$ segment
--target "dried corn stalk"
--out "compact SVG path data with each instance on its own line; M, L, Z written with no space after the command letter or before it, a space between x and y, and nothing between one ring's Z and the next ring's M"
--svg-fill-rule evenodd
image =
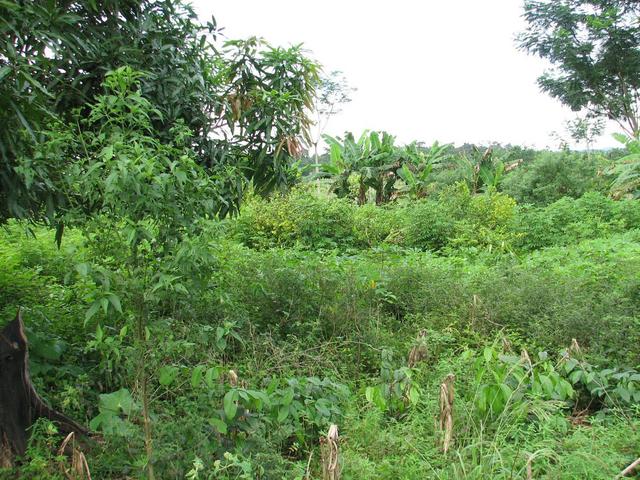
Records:
M428 353L426 339L427 334L426 330L421 330L418 335L415 343L411 349L409 353L408 362L408 367L413 368L419 363L427 358Z
M526 349L521 350L521 363L530 370L532 369L532 363L529 355Z
M448 374L440 386L440 430L443 434L443 450L446 455L450 445L452 437L453 423L454 386L455 374Z
M321 458L322 464L323 480L340 480L341 470L339 452L339 437L337 424L330 425L328 433L326 437L321 437L320 440Z
M228 375L228 381L231 387L237 387L239 382L239 379L237 373L233 370L229 370Z
M76 444L75 437L75 433L71 432L63 441L58 451L58 456L63 457L65 451L70 451L70 456L71 464L69 467L63 459L60 463L60 467L64 475L70 480L91 480L91 475L87 461L85 456Z
M569 354L570 356L580 358L582 354L582 350L577 341L574 337L571 342L571 344L569 348Z

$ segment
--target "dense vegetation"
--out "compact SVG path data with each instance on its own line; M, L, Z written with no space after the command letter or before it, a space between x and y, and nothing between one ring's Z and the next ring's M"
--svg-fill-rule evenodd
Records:
M271 48L254 39L216 44L216 22L201 26L191 10L179 2L139 2L72 2L71 14L60 3L0 2L6 32L14 34L29 25L42 28L31 36L11 36L15 51L0 51L4 118L0 202L0 318L10 320L21 307L29 344L30 378L43 399L94 432L64 452L59 424L40 417L29 430L29 447L0 472L0 478L50 479L87 478L73 470L85 460L93 478L282 479L341 478L327 471L335 460L344 479L613 478L640 456L640 216L637 136L623 137L620 151L539 151L511 146L398 145L392 135L379 131L325 138L330 150L310 169L294 163L309 128L308 111L318 83L317 65L296 49ZM82 94L69 98L60 85L74 78ZM530 22L538 21L532 12L550 2L526 2ZM117 51L129 43L135 46L117 63ZM0 358L2 371L10 371L12 358ZM340 439L331 444L332 425L338 425ZM0 422L0 454L7 442ZM74 35L70 25L82 20L82 28ZM185 95L168 95L167 84ZM553 4L541 13L554 17Z
M345 478L415 478L426 471L443 478L508 478L532 468L533 474L557 478L609 478L632 460L637 442L637 414L640 344L637 325L640 285L640 209L636 201L614 201L596 192L542 206L519 206L503 193L472 195L463 187L443 192L442 197L386 207L358 206L344 200L319 197L302 189L268 201L253 198L238 219L211 223L189 241L189 257L196 257L195 272L184 276L153 303L146 329L150 344L144 356L150 377L155 469L162 478L238 478L302 478L321 432L338 422L344 439L342 458ZM105 443L86 451L93 475L106 479L134 475L144 466L145 450L137 388L136 339L127 325L135 310L123 289L129 283L126 263L122 263L123 239L115 232L97 237L67 231L61 250L55 249L54 234L39 229L35 238L25 237L25 225L13 223L1 235L3 317L10 318L16 306L24 305L28 322L34 379L50 401L103 433ZM456 374L453 456L441 453L433 420L438 411L439 384L450 371ZM34 437L22 473L48 479L58 471L46 445L57 441L45 424ZM422 330L426 355L423 361L408 369L407 356ZM574 337L583 352L561 360ZM122 300L121 312L107 302L116 293ZM319 456L311 460L311 476L319 475ZM520 351L528 350L532 366L520 363ZM96 279L110 270L109 288Z

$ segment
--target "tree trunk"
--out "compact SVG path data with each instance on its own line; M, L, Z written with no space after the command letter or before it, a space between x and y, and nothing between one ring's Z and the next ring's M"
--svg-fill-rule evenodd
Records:
M48 407L36 392L30 380L28 362L28 347L20 310L15 319L7 324L0 334L0 467L10 466L15 455L24 455L27 445L29 428L39 417L44 417L56 422L63 433L75 432L84 435L89 434L88 430L62 414Z
M362 181L360 181L359 186L358 198L357 203L359 205L363 205L365 204L367 199L366 198L367 188Z

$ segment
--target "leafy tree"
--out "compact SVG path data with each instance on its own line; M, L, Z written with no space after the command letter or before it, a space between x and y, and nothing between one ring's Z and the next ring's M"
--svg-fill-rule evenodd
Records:
M406 194L413 199L424 198L429 192L429 185L432 184L431 176L434 166L439 166L442 162L448 158L451 144L440 145L437 141L429 148L419 148L415 143L405 147L405 151L408 153L406 162L397 170L397 174L401 180L405 183L405 187L401 192Z
M592 119L588 117L581 117L579 116L574 119L566 122L566 127L573 140L579 143L584 142L586 146L587 156L591 157L591 148L594 141L597 138L603 133L605 126L604 119L600 118Z
M318 145L331 117L341 112L341 105L351 102L350 94L356 91L356 88L350 87L342 72L338 71L333 71L326 75L321 76L318 83L315 113L316 113L315 126L315 135L312 140L312 144L314 151L314 160L317 165L319 161ZM316 167L316 173L318 173L318 167Z
M640 84L640 25L639 21L640 5L637 1L625 0L526 0L524 18L527 23L527 30L519 36L519 44L522 49L550 61L553 67L537 80L543 90L575 111L586 110L593 116L605 116L615 121L630 135L637 137L640 133L638 104Z
M72 119L74 108L81 108L86 113L97 95L107 72L123 65L148 73L139 80L142 94L160 114L152 117L152 126L160 140L169 141L176 121L181 120L192 133L188 144L196 153L196 160L214 173L232 168L243 175L228 178L225 195L229 202L219 204L222 216L238 207L245 183L252 180L261 191L283 186L290 178L290 166L308 132L310 121L306 113L312 106L318 66L303 55L301 47L273 48L260 40L232 41L219 45L215 19L203 26L189 5L182 1L158 0L55 1L42 2L18 1L0 3L0 32L4 41L0 45L0 217L51 218L59 205L65 201L65 192L57 190L58 178L68 167L67 163L43 165L29 161L42 136L40 131L53 121Z
M368 189L374 189L376 197L376 204L384 203L390 199L396 179L396 170L402 165L400 149L394 145L395 137L385 132L380 133L365 131L356 142L352 133L346 133L344 140L325 135L324 139L330 146L330 163L322 165L323 171L336 179L332 190L341 198L350 195L350 186L349 181L352 174L358 174L358 187L357 202L361 205L366 203Z
M588 159L591 159L592 145L596 138L602 135L605 127L605 122L604 118L594 118L587 115L578 115L573 119L564 122L565 130L574 141L579 144L584 142L586 149ZM569 142L558 132L555 131L551 133L552 138L558 141L560 150L569 150Z
M93 265L84 265L77 270L84 274L97 273L94 280L103 288L87 312L87 322L101 309L115 314L122 313L121 298L126 300L133 315L129 329L135 333L137 376L136 381L140 387L146 455L146 467L149 479L154 479L150 396L148 392L151 358L149 343L150 312L163 298L163 293L178 295L188 292L182 280L186 269L199 257L192 252L184 251L189 248L188 239L199 232L203 221L219 211L217 204L226 200L220 193L220 179L209 175L196 161L196 155L190 145L191 133L181 120L171 127L172 139L166 142L157 137L153 124L161 114L141 93L141 74L128 67L122 67L107 75L104 84L105 92L90 106L86 117L77 109L75 118L67 122L58 122L52 130L43 133L44 140L36 151L35 163L42 160L48 164L57 164L68 158L74 159L57 186L65 195L67 201L56 211L62 223L81 226L89 240L100 244L112 241L120 258L118 262L111 262L108 256L96 259Z

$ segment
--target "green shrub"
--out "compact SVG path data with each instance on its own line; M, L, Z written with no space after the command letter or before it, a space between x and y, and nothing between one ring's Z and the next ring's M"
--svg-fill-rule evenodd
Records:
M556 245L567 245L584 240L607 236L629 230L640 228L640 203L628 200L615 201L601 194L594 192L590 192L577 199L563 198L545 207L532 207L528 206L520 207L514 219L513 227L517 235L516 246L524 250L533 250Z
M506 195L493 191L478 195L471 194L466 186L460 184L442 191L438 201L427 200L407 205L402 212L405 226L403 230L404 236L402 242L405 246L435 251L446 250L450 253L457 248L471 249L509 251L516 236L510 229L512 219L515 213L516 202Z
M573 152L542 152L532 161L527 162L506 175L502 182L501 189L522 204L546 205L565 197L577 198L589 191L595 191L606 192L608 188L608 181L602 173L608 163L604 157L598 154L589 155Z
M306 249L366 248L380 244L391 234L395 227L393 212L388 209L380 208L370 205L359 207L347 199L321 198L310 192L303 189L295 189L291 193L266 200L255 197L243 206L240 216L230 223L232 235L241 242L250 247L260 249L279 247L298 247Z

